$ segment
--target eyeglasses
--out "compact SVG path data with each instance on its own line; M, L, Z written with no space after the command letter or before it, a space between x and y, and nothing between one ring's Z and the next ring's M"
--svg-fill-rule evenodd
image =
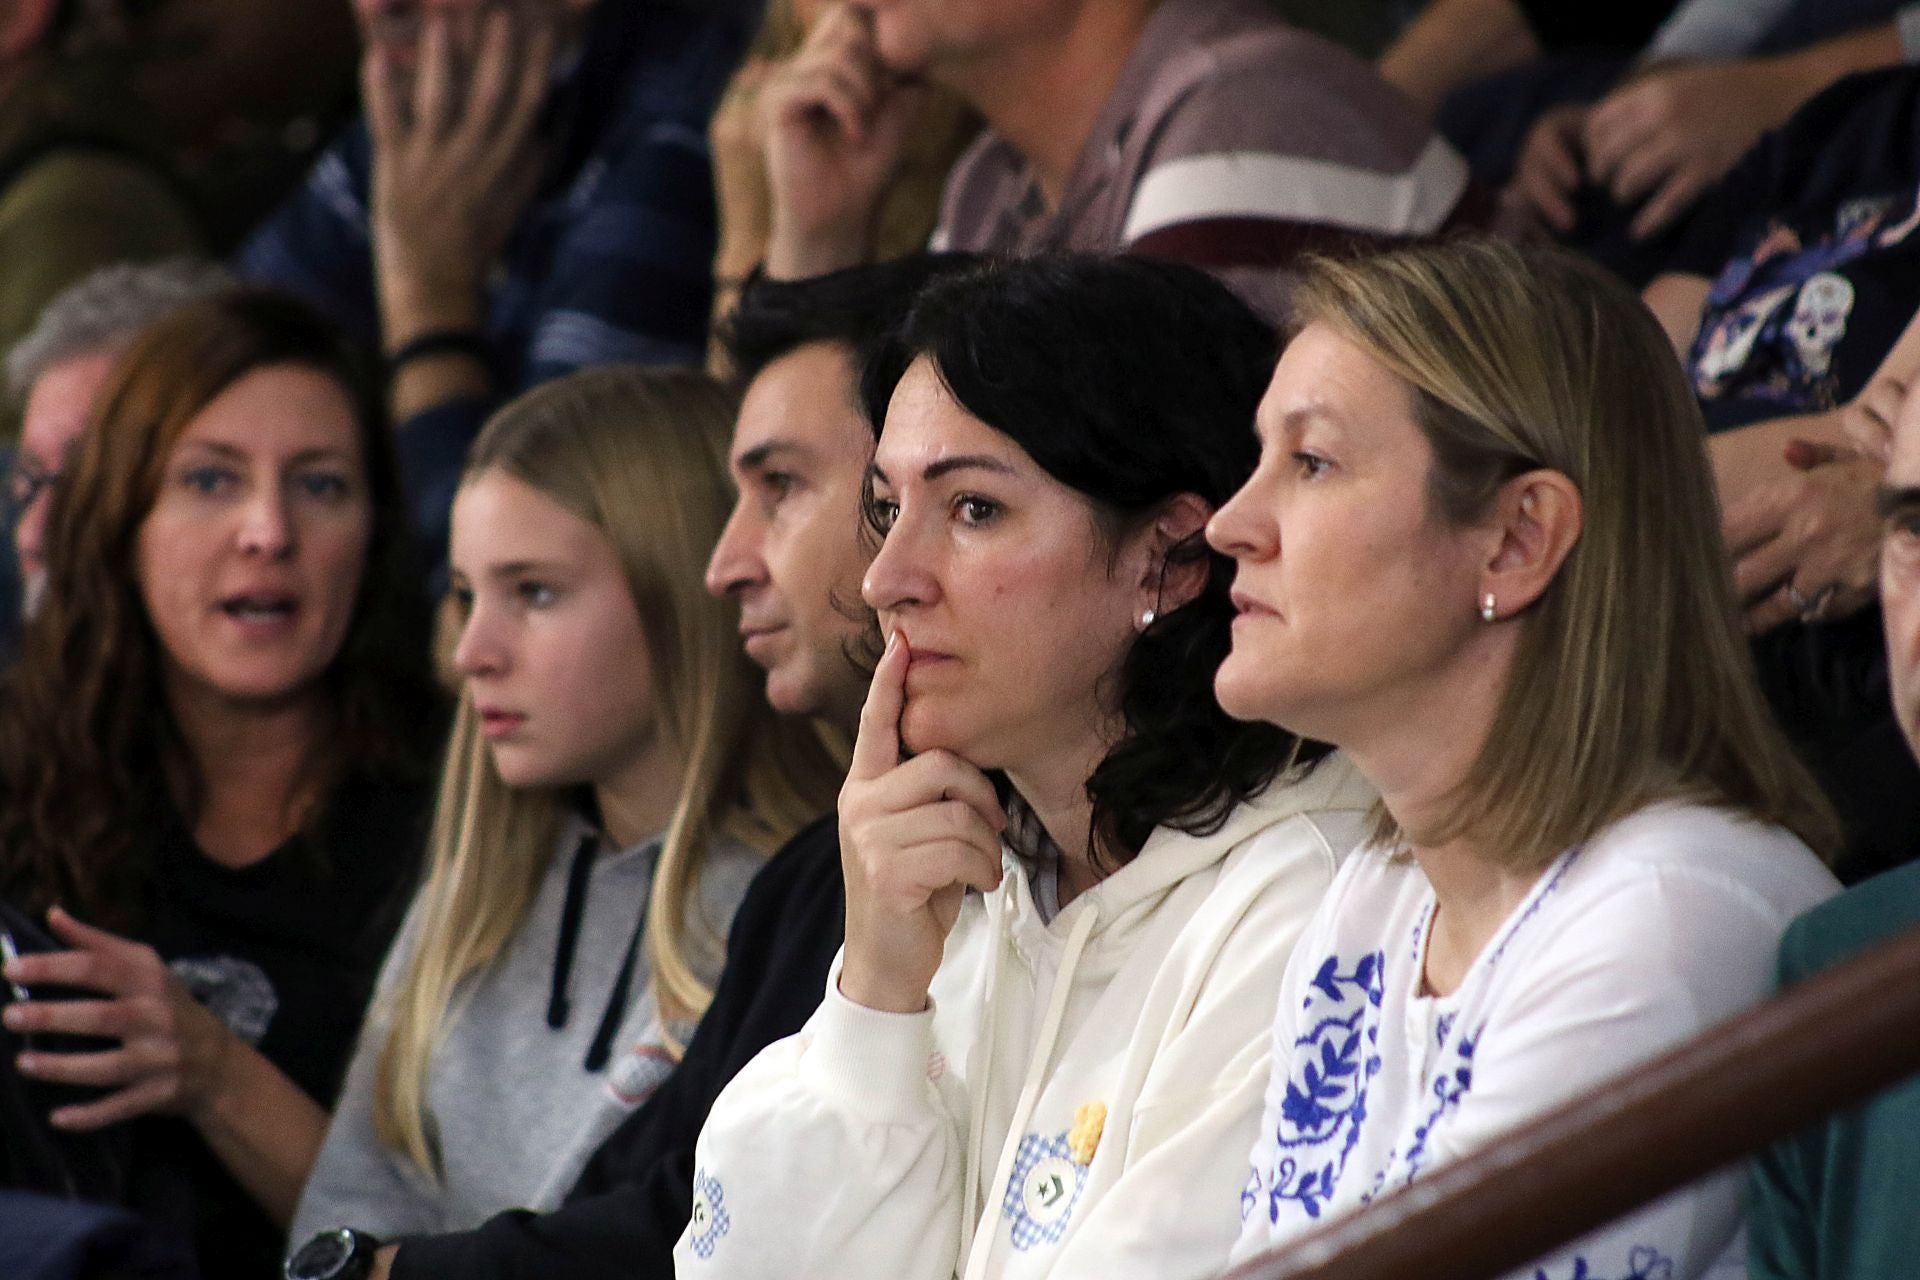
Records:
M7 475L7 496L12 512L22 513L65 474L59 470L47 470L24 458L17 456Z

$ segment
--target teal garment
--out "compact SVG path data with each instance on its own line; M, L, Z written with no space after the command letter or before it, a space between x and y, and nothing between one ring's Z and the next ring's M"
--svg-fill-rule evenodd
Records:
M1883 1280L1912 1275L1920 1264L1920 1078L1764 1151L1749 1168L1749 1280ZM1920 923L1920 862L1869 879L1795 922L1781 942L1779 984L1785 987Z

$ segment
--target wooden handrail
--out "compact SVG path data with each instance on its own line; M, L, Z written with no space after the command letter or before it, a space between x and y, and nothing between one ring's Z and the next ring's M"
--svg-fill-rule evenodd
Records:
M1364 1207L1232 1269L1229 1280L1492 1280L1742 1157L1920 1072L1920 927L1808 979L1770 1001L1516 1130L1504 1139Z

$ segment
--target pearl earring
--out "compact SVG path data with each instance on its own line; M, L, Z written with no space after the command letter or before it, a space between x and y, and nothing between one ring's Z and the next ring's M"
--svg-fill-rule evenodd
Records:
M1497 620L1497 604L1495 594L1489 591L1482 598L1480 610L1480 615L1483 621L1490 623Z
M1142 612L1140 624L1142 630L1150 626L1155 620L1157 616L1156 612L1153 608L1148 608Z

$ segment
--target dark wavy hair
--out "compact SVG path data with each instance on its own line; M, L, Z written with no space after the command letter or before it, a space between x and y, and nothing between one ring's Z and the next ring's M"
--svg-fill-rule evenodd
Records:
M136 552L138 532L155 504L173 445L202 409L251 371L273 366L310 368L337 381L352 401L371 497L372 527L358 598L340 650L322 678L333 712L322 750L323 797L350 770L403 782L429 778L441 704L429 669L427 611L378 387L365 363L330 324L305 305L279 293L245 288L186 305L144 331L120 360L98 398L69 473L56 489L49 517L46 601L27 629L19 665L0 682L0 893L31 911L58 902L111 928L137 931L143 920L154 834L182 816L191 828L203 796L202 773L177 730L162 687L162 647L143 604ZM310 831L327 806L323 801L305 816Z
M1278 355L1277 334L1227 288L1198 269L1145 259L1060 256L990 264L927 285L903 325L862 370L861 400L876 431L907 366L924 356L961 407L1020 446L1046 473L1090 502L1109 545L1157 517L1171 499L1190 492L1217 509L1252 475L1260 452L1252 421ZM1158 825L1202 835L1219 830L1234 807L1263 790L1291 762L1314 762L1330 750L1271 725L1235 721L1215 702L1212 679L1231 647L1233 561L1211 550L1198 530L1171 550L1168 563L1206 562L1206 584L1189 603L1163 612L1139 634L1112 676L1127 731L1086 782L1094 807L1090 838L1095 856L1129 861Z
M915 254L798 280L755 279L743 288L738 304L721 323L717 334L742 391L773 362L803 347L818 343L840 345L850 351L854 369L859 369L902 322L916 297L932 281L976 267L986 259L972 253L944 252Z

